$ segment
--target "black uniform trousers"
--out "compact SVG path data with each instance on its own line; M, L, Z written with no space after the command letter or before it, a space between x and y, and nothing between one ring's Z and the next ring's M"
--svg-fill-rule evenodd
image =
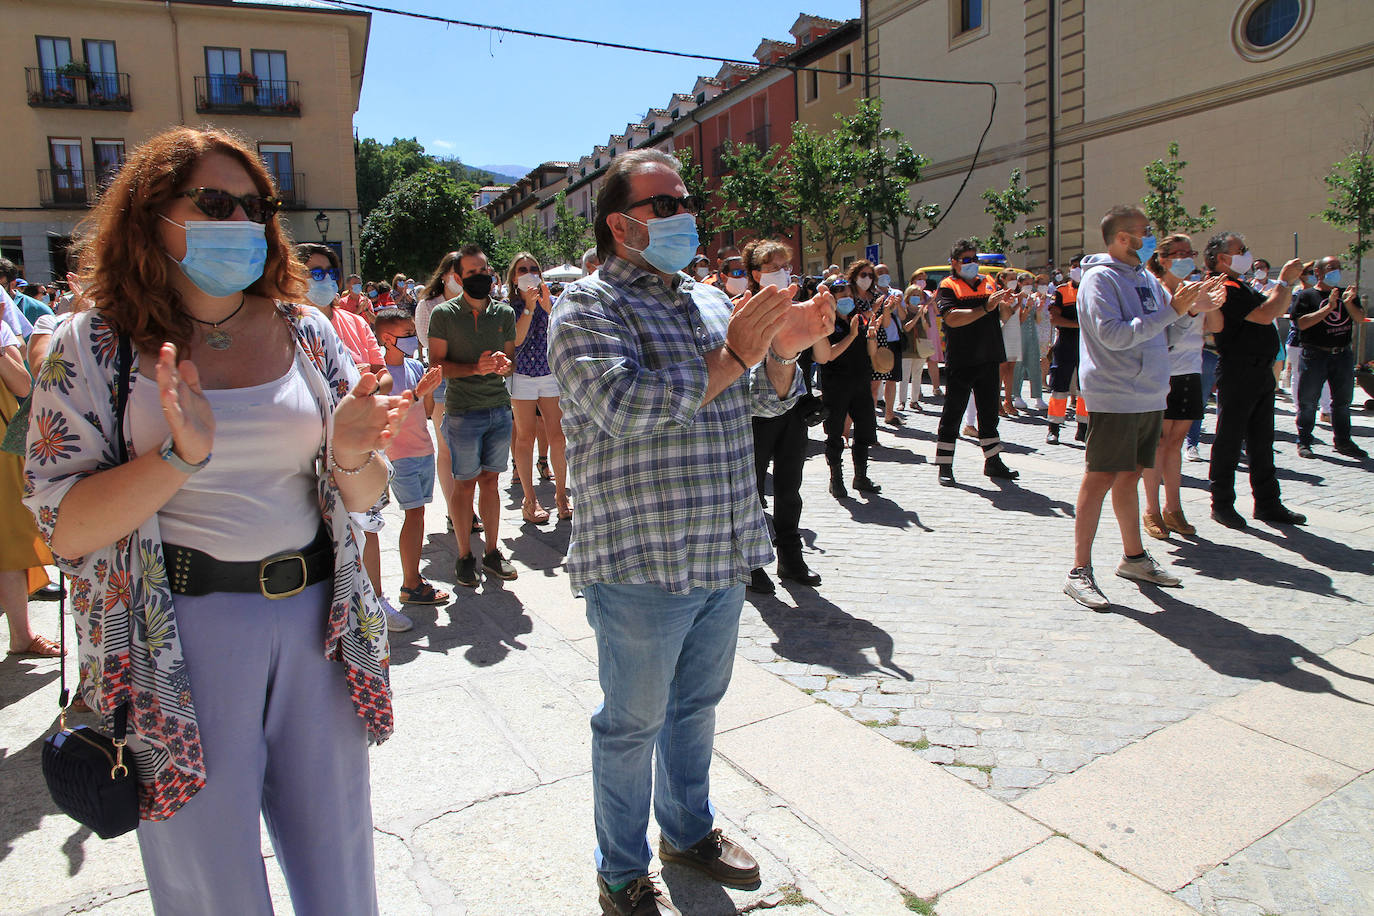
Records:
M828 409L828 415L824 423L826 460L833 472L838 473L844 448L843 434L846 415L852 420L854 473L856 477L866 476L869 447L877 442L877 428L874 403L871 390L871 373L865 373L862 377L822 375L821 401Z
M802 507L801 486L808 439L803 409L795 405L781 416L769 418L754 417L752 421L754 441L756 478L760 496L764 494L766 473L771 462L773 468L773 543L780 554L799 551L802 545L798 529Z
M963 415L970 395L973 397L977 416L979 437L985 460L998 455L1002 449L998 428L999 419L998 406L1000 395L999 363L989 362L968 366L945 369L946 393L937 432L936 465L952 464Z
M1212 507L1233 507L1236 498L1235 477L1243 446L1247 457L1255 511L1272 508L1280 504L1280 487L1276 476L1273 450L1274 440L1276 382L1272 370L1272 361L1223 355L1218 365L1217 388L1217 428L1211 451L1209 472Z

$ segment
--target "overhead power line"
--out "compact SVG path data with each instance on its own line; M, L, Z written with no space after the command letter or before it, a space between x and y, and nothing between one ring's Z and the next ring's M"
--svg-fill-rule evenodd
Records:
M853 75L848 71L780 62L761 65L757 60L736 59L720 56L653 47L489 24L347 0L324 0L336 6L407 18L439 24L603 48L718 63L741 65L760 68L760 72L773 69L841 75ZM991 81L969 80L876 73L869 76L879 80L987 87L992 91L988 121L981 134L969 167L949 204L930 227L917 238L923 238L937 228L956 203L976 169L984 144L994 122L998 99L997 83Z

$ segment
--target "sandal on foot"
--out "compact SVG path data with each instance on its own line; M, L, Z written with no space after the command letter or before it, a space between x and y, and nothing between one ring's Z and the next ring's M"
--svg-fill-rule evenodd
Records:
M549 512L537 503L526 500L522 506L522 515L525 521L532 524L541 525L549 521L550 517Z
M547 457L540 457L537 462L537 467L539 475L542 480L549 481L554 480L554 475L552 471Z
M403 586L399 589L400 598L403 603L423 605L438 605L446 603L450 597L449 593L435 589L431 583L425 580L421 580L420 584L413 588L407 588Z
M573 510L570 504L564 503L559 505L557 509L558 513L558 518L561 520L567 520L573 518Z
M12 657L23 658L55 658L61 655L61 649L55 642L41 635L35 635L26 648L19 650L12 649L6 654Z

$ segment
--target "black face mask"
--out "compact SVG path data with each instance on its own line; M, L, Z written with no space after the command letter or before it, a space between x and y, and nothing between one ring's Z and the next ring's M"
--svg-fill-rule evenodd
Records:
M468 297L475 300L482 300L489 297L493 283L493 277L489 274L482 273L463 278L462 283L463 290Z

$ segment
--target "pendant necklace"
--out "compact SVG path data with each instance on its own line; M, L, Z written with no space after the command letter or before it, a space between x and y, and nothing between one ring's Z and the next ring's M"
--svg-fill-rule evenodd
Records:
M228 349L233 344L233 338L226 332L221 330L220 326L234 318L242 309L246 301L246 293L241 299L239 306L226 317L216 322L208 322L191 315L192 320L204 325L208 325L210 329L205 333L204 340L207 345L214 350L221 351Z

